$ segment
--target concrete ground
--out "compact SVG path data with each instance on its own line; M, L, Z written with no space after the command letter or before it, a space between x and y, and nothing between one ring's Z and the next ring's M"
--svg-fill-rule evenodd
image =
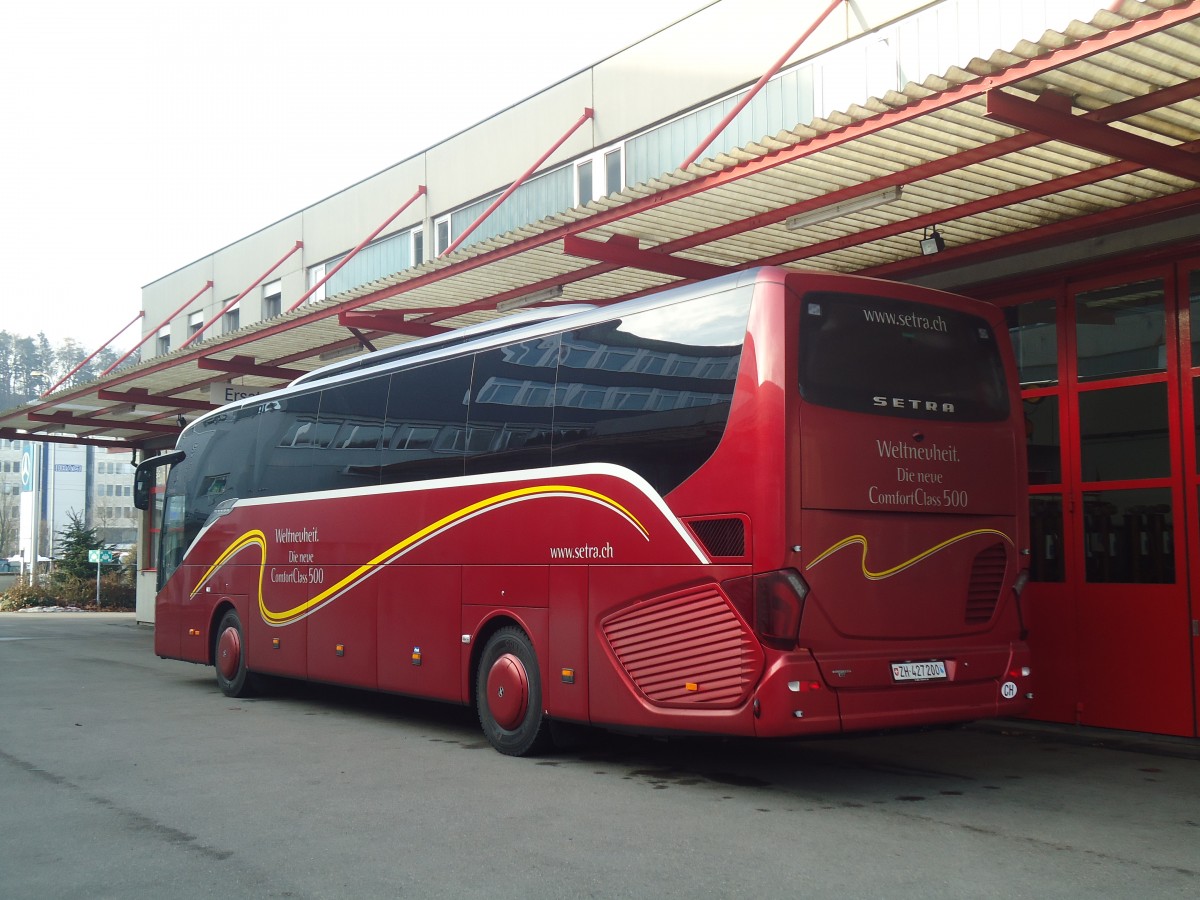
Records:
M881 898L1194 898L1200 895L1200 764L1195 743L1001 723L916 733L797 742L658 740L594 734L573 749L532 760L503 757L487 746L469 709L324 687L282 684L261 700L230 700L217 692L211 669L154 657L151 631L124 614L0 614L0 898L412 897Z

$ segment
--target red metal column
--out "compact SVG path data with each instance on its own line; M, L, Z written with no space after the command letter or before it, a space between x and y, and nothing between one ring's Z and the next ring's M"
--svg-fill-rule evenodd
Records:
M335 274L352 259L414 202L426 193L427 189L425 185L419 185L415 193L398 209L364 239L331 270L315 284L295 303L287 309L289 313L304 303Z
M211 280L206 282L204 287L193 295L165 319L152 329L128 352L100 374L102 378L111 372L138 350L149 340L156 335L161 328L170 322L182 311L205 292L214 286Z
M782 67L843 0L833 0L805 32L801 36L750 89L745 96L721 121L681 164L679 168L685 169L695 162L707 148Z
M593 117L594 113L593 108L585 108L582 116L536 161L495 201L467 228L453 241L441 255L447 255L459 247L466 238L485 220L553 154L576 130Z
M140 311L134 318L108 340L83 360L57 382L39 396L46 397L61 385L67 381L97 355L114 341L135 322L144 316L144 311Z
M180 345L180 350L197 340L219 319L242 300L252 290L260 284L291 256L303 247L303 242L298 240L292 249L290 250L239 295L230 301L198 330Z

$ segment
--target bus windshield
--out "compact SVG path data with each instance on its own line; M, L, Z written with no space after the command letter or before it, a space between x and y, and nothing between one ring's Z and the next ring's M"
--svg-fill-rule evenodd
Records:
M989 323L974 315L937 306L874 295L820 291L803 295L800 349L800 390L805 401L844 410L910 418L974 422L1004 420L1009 415L1009 400L998 344Z

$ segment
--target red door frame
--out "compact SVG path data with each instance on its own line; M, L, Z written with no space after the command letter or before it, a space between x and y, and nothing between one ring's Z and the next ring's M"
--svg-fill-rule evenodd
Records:
M1023 391L1024 398L1055 397L1058 402L1061 484L1031 485L1031 496L1060 496L1062 501L1063 581L1031 583L1026 604L1039 685L1031 718L1189 736L1196 735L1200 703L1200 641L1194 625L1200 611L1200 523L1196 514L1200 477L1197 467L1193 378L1200 377L1200 360L1191 360L1189 336L1188 270L1200 269L1200 261L1159 260L1154 263L1110 269L1100 276L1092 270L1065 271L1058 279L998 300L1003 306L1014 306L1048 299L1055 303L1058 359L1057 384ZM1089 583L1086 578L1083 503L1085 492L1164 487L1171 490L1174 584ZM1080 469L1079 396L1090 392L1149 383L1166 383L1171 466L1167 477L1088 483ZM1080 293L1153 279L1163 284L1166 361L1165 372L1079 382L1075 306Z

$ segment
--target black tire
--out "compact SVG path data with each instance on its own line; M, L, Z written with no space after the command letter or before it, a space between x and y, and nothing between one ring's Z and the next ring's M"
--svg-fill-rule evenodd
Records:
M225 695L231 697L245 697L253 695L253 679L246 666L246 646L245 633L236 610L230 608L222 616L215 632L213 648L213 659L218 686Z
M485 736L495 749L504 754L514 756L534 755L548 749L551 744L549 721L544 714L540 673L534 648L528 636L518 627L506 626L494 633L486 643L477 668L475 697L477 713Z

